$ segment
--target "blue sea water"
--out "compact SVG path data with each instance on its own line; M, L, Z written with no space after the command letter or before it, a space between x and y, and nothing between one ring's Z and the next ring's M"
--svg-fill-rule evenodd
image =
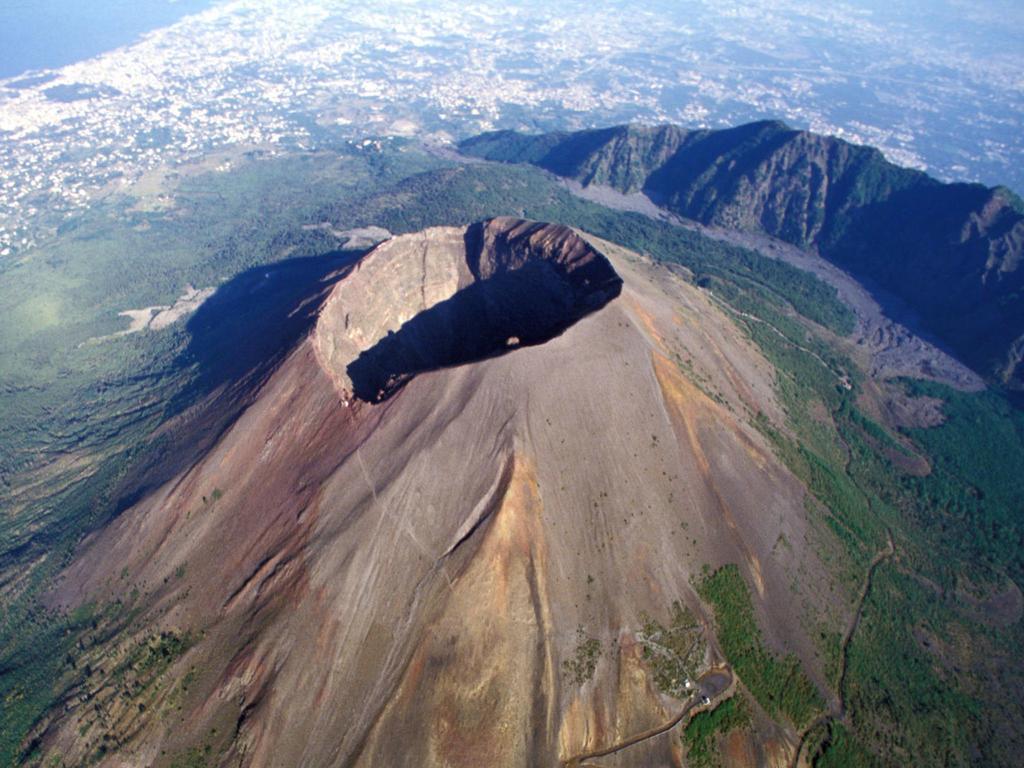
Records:
M0 0L0 78L10 78L32 70L57 68L133 42L143 33L166 26L186 15L202 10L214 4L215 0Z

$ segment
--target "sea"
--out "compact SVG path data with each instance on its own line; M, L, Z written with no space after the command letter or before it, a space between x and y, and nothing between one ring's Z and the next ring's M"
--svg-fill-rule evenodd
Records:
M211 7L216 0L0 0L0 79L7 79L38 70L58 68L134 42L144 33L166 26L185 16Z

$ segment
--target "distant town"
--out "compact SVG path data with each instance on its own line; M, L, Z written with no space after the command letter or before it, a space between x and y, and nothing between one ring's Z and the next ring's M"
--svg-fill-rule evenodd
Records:
M800 37L842 25L855 29L862 48L901 45L864 21L837 10L807 10L807 30L777 29L770 4L753 3L737 17L698 11L683 25L671 4L624 16L613 3L565 2L555 11L541 3L510 9L491 1L467 5L447 0L424 7L392 1L342 9L306 0L233 0L147 35L135 44L63 68L0 81L0 258L25 252L96 198L124 191L153 169L191 163L227 147L254 147L273 153L314 148L367 137L412 136L442 141L498 127L525 129L573 128L634 120L714 127L770 115L813 130L881 147L892 160L949 178L1001 180L1020 191L1021 132L1018 122L1024 89L1004 55L988 63L965 54L959 82L948 73L958 65L957 54L928 41L904 46L902 71L921 71L921 83L900 81L881 71L851 70L837 47L834 69L801 67ZM972 125L956 127L958 108L970 106ZM984 103L1006 103L1006 114L979 113ZM921 133L925 113L932 131L949 128L948 137ZM849 107L869 93L872 109ZM942 65L942 78L930 76Z

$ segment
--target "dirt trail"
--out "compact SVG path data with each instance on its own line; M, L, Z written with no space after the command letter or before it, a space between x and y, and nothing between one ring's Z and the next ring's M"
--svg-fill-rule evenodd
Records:
M887 531L887 540L886 547L875 555L869 565L861 592L859 596L857 609L842 643L840 661L840 674L838 684L840 718L845 716L845 705L844 690L848 656L848 648L854 634L859 625L862 616L864 604L869 593L877 567L890 558L896 553L891 531Z
M791 764L792 768L797 768L809 735L819 726L835 720L842 721L846 718L845 696L844 692L847 670L849 646L861 620L864 604L871 588L875 572L880 565L896 553L891 531L887 529L887 542L885 548L876 553L869 564L857 603L857 607L841 643L839 677L837 685L837 702L827 711L821 714L800 732L798 746Z
M576 755L563 762L564 768L586 768L587 764L594 768L600 768L582 761L612 755L637 744L668 732L682 721L700 702L699 696L706 696L713 700L727 692L733 686L734 678L730 667L720 667L707 672L698 682L698 689L679 713L668 722L629 737L608 747L593 750Z
M734 308L713 294L709 293L710 298L726 313L764 325L788 343L812 357L828 370L833 373L843 386L849 389L850 385L848 375L833 368L830 364L814 351L796 342L771 323L752 314L738 310Z

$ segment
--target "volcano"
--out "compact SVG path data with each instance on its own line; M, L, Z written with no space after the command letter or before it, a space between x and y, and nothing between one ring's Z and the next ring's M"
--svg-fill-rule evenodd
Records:
M519 766L574 764L606 751L621 765L678 765L683 760L678 732L665 727L727 695L738 685L718 646L715 622L693 585L706 569L738 562L770 646L797 654L820 687L822 672L790 588L799 569L811 600L827 601L830 581L815 552L801 484L776 458L754 418L784 421L773 393L773 369L709 294L672 269L567 227L503 218L395 237L371 250L329 291L314 324L253 395L251 403L204 455L80 546L49 600L62 608L121 601L118 631L96 639L84 681L39 728L37 743L74 764L173 766L190 755L210 766ZM757 718L743 752L759 762L785 763L796 749L796 734Z

